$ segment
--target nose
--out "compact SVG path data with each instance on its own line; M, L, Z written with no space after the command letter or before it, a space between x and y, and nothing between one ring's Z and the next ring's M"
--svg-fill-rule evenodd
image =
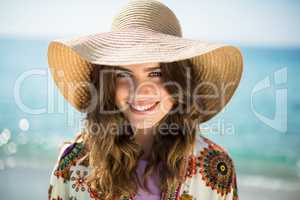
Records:
M130 96L134 99L145 99L152 98L156 95L158 91L155 90L158 90L157 86L152 82L146 81L136 82L133 92L133 95Z

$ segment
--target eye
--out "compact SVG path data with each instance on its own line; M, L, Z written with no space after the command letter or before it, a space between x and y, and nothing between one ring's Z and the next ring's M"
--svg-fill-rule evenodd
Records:
M150 73L149 76L152 77L161 77L162 75L163 74L159 71L154 71Z
M116 76L118 78L127 77L131 77L131 74L130 74L126 72L120 72L122 73L117 73Z

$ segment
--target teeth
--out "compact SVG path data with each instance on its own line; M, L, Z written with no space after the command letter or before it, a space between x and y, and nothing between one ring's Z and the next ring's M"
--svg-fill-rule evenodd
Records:
M144 111L148 109L157 103L154 103L149 105L143 106L135 106L131 104L131 106L135 109L139 111Z

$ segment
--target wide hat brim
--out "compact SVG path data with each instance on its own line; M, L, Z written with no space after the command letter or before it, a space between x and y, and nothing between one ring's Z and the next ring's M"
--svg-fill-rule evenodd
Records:
M72 39L58 39L51 41L48 47L48 61L51 73L58 88L68 102L80 112L84 112L87 103L90 99L89 89L85 86L80 84L90 82L94 64L113 66L120 65L137 64L157 62L172 62L181 60L190 59L199 73L201 81L212 84L217 87L218 91L224 92L221 98L202 98L201 103L207 112L202 118L202 122L205 122L221 111L224 106L229 102L239 84L242 75L243 67L243 59L239 48L230 45L218 43L211 43L198 40L185 38L144 29L137 29L129 28L116 31L105 32L84 36L77 37ZM201 89L201 93L206 94L211 94L211 86L204 84ZM71 89L71 85L76 85L76 90Z

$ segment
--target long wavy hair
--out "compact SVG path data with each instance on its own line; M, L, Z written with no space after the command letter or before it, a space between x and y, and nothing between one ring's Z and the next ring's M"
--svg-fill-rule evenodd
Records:
M82 133L82 137L87 150L88 163L91 168L91 172L87 178L88 185L104 199L112 199L117 198L124 194L135 194L139 186L151 193L146 183L149 176L153 173L158 173L159 179L158 186L162 191L166 191L170 186L176 182L183 182L185 177L186 159L192 150L201 119L201 114L195 105L195 101L192 94L196 84L199 80L199 71L194 69L194 65L188 59L179 61L167 63L160 63L163 83L170 83L163 85L175 101L173 106L169 113L164 116L154 128L154 138L150 156L141 183L138 178L136 172L138 161L143 153L142 149L134 140L134 135L130 124L121 112L99 112L100 110L111 111L118 111L115 101L115 87L116 77L114 71L114 66L110 66L93 64L94 70L91 76L92 83L96 89L96 95L95 108L86 113L85 122L85 127ZM111 71L100 77L100 74L107 69ZM169 125L173 124L171 130L162 124Z

